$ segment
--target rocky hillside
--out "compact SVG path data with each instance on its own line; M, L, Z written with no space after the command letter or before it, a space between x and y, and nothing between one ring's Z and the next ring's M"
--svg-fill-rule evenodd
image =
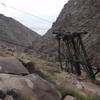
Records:
M87 80L82 77L78 77L75 75L67 73L60 71L52 66L48 66L46 64L44 69L44 65L39 67L37 66L39 65L35 64L34 59L30 61L30 60L12 56L8 56L6 57L0 56L0 100L100 100L100 79L98 76L97 79L98 81ZM42 63L40 64L42 65Z
M23 45L24 46L28 46L32 45L32 41L38 40L38 39L42 37L35 32L29 29L17 21L11 18L5 16L1 14L0 15L0 42L3 42L4 43L5 41L6 45L8 42L13 42L17 44ZM14 45L9 44L8 45L12 46ZM4 41L2 41L3 39Z
M52 27L43 38L44 38L44 44L42 43L43 45L41 46L45 45L47 46L45 50L46 54L49 54L49 58L50 57L54 58L55 54L56 53L54 53L57 49L55 45L56 43L54 39L51 37L53 37L52 34L52 30L54 29L68 31L72 32L87 31L88 33L84 38L83 36L84 42L90 57L94 57L93 60L96 66L100 66L100 40L99 42L100 34L100 12L99 14L100 8L100 0L69 0L69 2L68 3L64 5L64 7L61 12L56 21ZM47 41L48 39L48 43ZM44 53L44 50L43 51Z
M57 50L57 41L56 41L54 36L52 36L52 29L51 29L49 30L48 31L42 38L43 39L39 39L41 40L37 42L38 43L33 44L33 50L35 50L38 55L39 53L39 57L42 59L48 60L51 61L55 61L55 59L59 58L57 57L58 53L56 52Z
M4 51L0 50L0 100L100 100L100 74L98 74L95 81L89 80L83 76L79 77L71 73L64 72L59 70L56 66L55 63L47 62L28 55L24 53L14 52L9 51L5 49L3 50Z

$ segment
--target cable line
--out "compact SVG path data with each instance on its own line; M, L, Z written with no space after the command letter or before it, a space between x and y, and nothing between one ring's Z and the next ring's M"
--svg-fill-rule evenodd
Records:
M5 7L9 7L10 8L18 11L26 14L34 17L43 21L50 23L52 23L52 22L48 20L35 15L30 13L16 8L11 6L9 6L4 3L0 3L2 5Z

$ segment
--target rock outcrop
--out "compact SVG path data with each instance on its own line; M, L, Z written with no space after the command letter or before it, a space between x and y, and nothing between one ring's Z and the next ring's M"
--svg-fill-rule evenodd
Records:
M100 66L100 40L99 42L100 34L100 16L100 12L99 14L100 8L100 0L69 0L69 2L68 3L64 5L64 7L61 12L56 21L53 25L51 29L45 34L43 38L43 42L41 46L39 48L40 51L45 53L42 55L47 55L47 59L53 60L56 59L57 58L54 58L57 52L57 45L55 41L52 37L53 37L52 32L52 30L56 29L56 30L60 31L59 30L74 32L87 31L88 33L84 38L83 36L84 43L87 50L88 54L90 57L91 58L93 58L92 61L95 66ZM45 46L46 48L44 49L40 49ZM52 59L53 57L54 59Z
M30 73L28 71L21 62L15 57L0 57L0 73L14 74L17 75L26 75Z
M61 93L60 95L59 91L57 91L53 85L48 82L37 75L36 74L32 74L25 76L12 75L8 74L0 74L0 91L2 91L5 95L1 98L0 99L7 100L61 100Z
M86 47L88 53L91 59L92 58L93 58L92 61L93 62L95 66L100 66L100 55L99 57L100 53L100 40L99 42L100 34L100 29L99 31L100 25L100 20L99 22L100 16L99 12L100 10L100 1L98 0L68 0L70 1L66 4L65 5L59 16L53 26L53 30L55 27L57 30L61 30L73 32L87 31L88 33L84 38L83 36L84 43Z

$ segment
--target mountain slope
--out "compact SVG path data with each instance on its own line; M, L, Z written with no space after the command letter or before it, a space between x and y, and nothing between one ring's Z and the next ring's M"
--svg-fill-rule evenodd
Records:
M87 31L88 33L84 38L83 36L85 46L86 46L87 51L91 59L92 56L93 58L93 63L97 66L99 66L100 64L100 40L99 42L100 36L100 12L99 14L100 10L100 0L69 0L69 2L68 3L64 5L64 7L61 12L56 21L53 25L51 29L50 29L51 31L48 31L46 35L44 35L44 42L45 40L44 44L47 46L48 49L46 49L45 49L46 54L48 54L49 57L51 52L53 54L55 54L54 53L57 49L54 45L51 45L56 43L54 42L53 44L52 41L54 41L52 37L52 32L51 32L53 29L60 30L68 31L72 32ZM46 45L45 41L48 40L49 44L50 45ZM48 50L49 49L51 49L52 48L54 52L53 53L52 51L52 50L48 52ZM53 56L54 58L54 55L52 55ZM42 45L43 47L43 44Z
M5 15L0 14L0 43L2 39L3 40L4 40L16 43L24 46L28 46L32 45L32 40L33 42L42 36L39 35L35 32L26 27L17 21L9 17L3 16ZM3 43L5 42L3 41L2 41Z

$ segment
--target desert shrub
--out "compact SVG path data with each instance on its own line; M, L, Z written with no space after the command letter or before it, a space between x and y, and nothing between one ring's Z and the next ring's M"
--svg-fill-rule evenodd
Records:
M62 98L63 98L68 95L75 97L77 100L91 100L91 98L90 98L84 94L80 93L80 92L73 89L67 88L65 88L61 86L56 85L56 88L61 92L62 96Z
M44 75L44 79L50 82L51 83L53 83L55 85L56 84L52 77L54 76L54 72L46 71L44 69L43 73Z
M30 56L26 56L28 55L20 57L23 59L32 60L32 57Z
M30 100L30 97L26 96L22 96L21 95L20 100Z

